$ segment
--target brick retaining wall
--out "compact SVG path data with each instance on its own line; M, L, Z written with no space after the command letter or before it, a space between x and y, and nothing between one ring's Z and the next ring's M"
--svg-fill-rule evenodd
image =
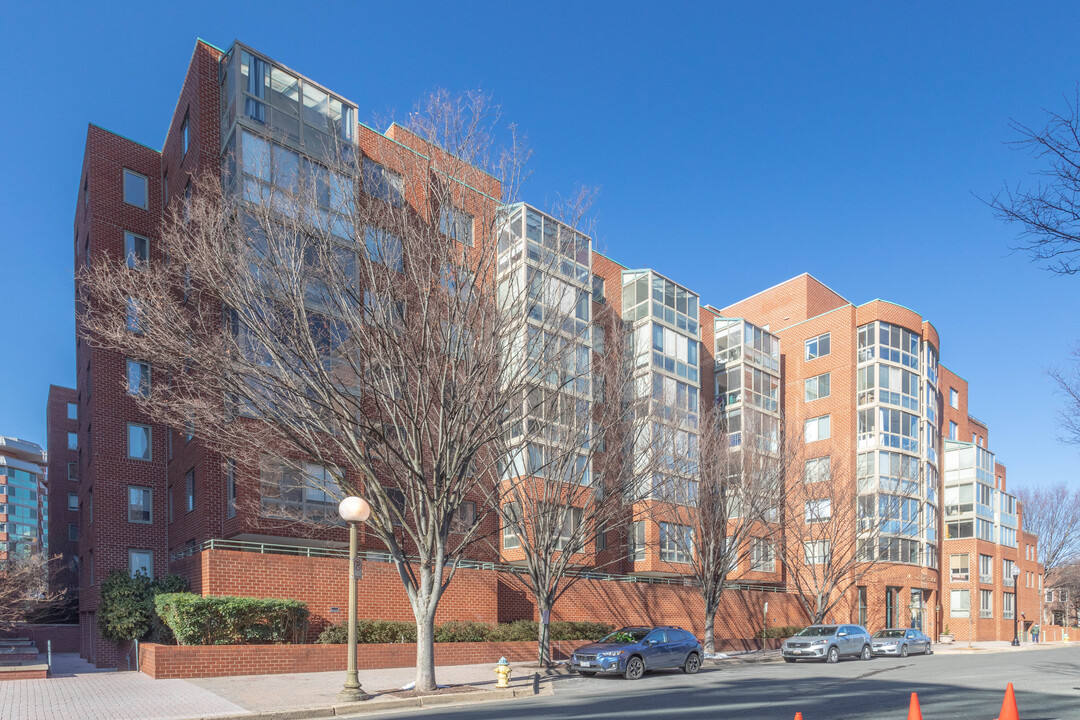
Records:
M9 630L0 633L0 637L26 637L34 642L39 652L46 652L47 641L51 640L53 653L68 653L79 652L79 624L20 624Z
M156 679L338 671L345 671L348 647L344 644L175 646L142 643L139 654L141 671ZM513 662L536 660L536 642L463 643L439 643L435 645L435 663L440 666L490 662L493 666L502 656ZM393 644L363 644L358 646L358 669L363 670L415 666L416 646L413 642ZM573 650L588 641L552 642L552 654L555 659L566 659Z

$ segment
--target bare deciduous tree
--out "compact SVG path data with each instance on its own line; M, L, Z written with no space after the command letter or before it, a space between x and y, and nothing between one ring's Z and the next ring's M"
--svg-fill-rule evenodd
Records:
M363 494L373 505L367 529L386 546L403 583L417 624L417 690L435 689L433 632L436 609L466 550L478 536L483 514L465 511L470 501L482 509L494 498L505 427L539 377L564 372L572 346L530 336L528 286L496 283L507 217L503 209L515 198L525 152L515 140L502 154L492 151L497 114L483 96L450 97L438 92L409 117L408 127L391 126L390 140L330 148L314 160L297 155L277 134L242 133L223 180L205 179L162 231L162 257L103 258L77 278L86 304L79 317L87 341L150 364L155 383L129 388L154 420L187 430L257 480L260 514L290 521L336 521L335 502L344 494Z
M1058 412L1061 425L1059 432L1062 441L1080 446L1080 344L1072 351L1069 364L1064 366L1051 369L1048 374L1055 382L1065 401L1064 407Z
M671 474L656 472L656 481L648 494L651 518L660 525L660 558L685 564L687 576L700 591L704 604L704 652L715 653L714 629L723 594L739 564L756 553L758 564L775 563L775 551L785 467L777 437L761 426L759 412L748 409L743 415L739 432L729 434L723 408L712 406L701 411L696 448L682 448L673 431L667 434L672 440L654 445L670 458L661 466L677 468Z
M50 589L49 579L58 569L61 562L59 556L50 559L39 553L12 553L7 558L0 560L0 630L6 630L19 623L26 621L29 615L39 611L44 607L62 602L65 597L65 591Z
M782 507L783 538L780 553L788 581L813 624L821 623L852 589L862 582L879 561L918 562L918 541L903 541L902 535L918 536L918 500L908 500L915 506L905 508L905 499L869 488L867 493L860 494L855 474L840 457L806 458L799 436L789 453L785 498ZM908 480L918 483L917 470Z
M1071 490L1064 482L1053 485L1019 489L1017 495L1023 506L1023 531L1038 535L1040 556L1045 572L1044 585L1050 586L1058 569L1080 561L1080 489Z
M1031 187L1006 188L987 201L1000 220L1020 226L1020 242L1015 248L1029 253L1035 261L1045 263L1053 273L1074 274L1080 270L1080 156L1080 85L1072 102L1066 100L1065 111L1046 110L1046 124L1040 128L1034 128L1014 120L1009 124L1019 137L1010 144L1030 152L1044 165L1034 173L1040 179Z

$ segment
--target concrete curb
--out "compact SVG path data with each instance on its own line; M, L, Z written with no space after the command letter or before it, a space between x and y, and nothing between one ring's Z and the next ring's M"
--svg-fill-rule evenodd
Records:
M767 654L757 651L755 652L738 655L730 656L726 658L712 658L704 660L704 664L716 667L720 667L726 664L739 663L744 664L767 663L778 663L784 660L778 651L771 651Z
M526 697L553 695L553 687L549 684L542 684L538 693L534 693L531 686L514 687L508 690L485 690L395 699L373 702L363 702L326 706L316 706L279 711L207 716L201 717L197 720L312 720L317 718L348 717L380 712L390 712L410 708L502 701Z

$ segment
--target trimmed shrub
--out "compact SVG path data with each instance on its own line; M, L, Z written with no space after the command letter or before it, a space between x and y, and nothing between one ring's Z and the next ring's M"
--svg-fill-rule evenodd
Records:
M804 629L803 626L777 626L775 627L769 627L765 629L764 636L766 638L786 639L796 634Z
M500 624L494 627L489 637L489 641L511 642L538 641L539 633L538 622L530 620L519 620L508 623Z
M551 622L550 627L550 639L555 641L570 640L599 640L615 630L611 625L600 622Z
M414 623L397 621L371 620L357 619L357 639L359 644L392 643L410 643L416 641L416 628ZM347 640L347 621L327 626L321 633L315 642L323 644L345 644Z
M530 620L520 620L497 625L466 621L449 621L435 628L435 642L442 643L469 642L536 642L538 638L538 623ZM374 620L357 620L357 639L359 644L384 643L415 643L415 623ZM553 622L550 629L552 640L599 640L614 629L606 623L580 622ZM343 622L326 627L316 641L325 644L343 644L347 642L347 623Z
M205 597L191 593L160 594L155 600L157 613L174 634L180 645L262 644L303 642L309 612L305 603L294 600L249 598L245 597Z
M435 642L441 643L464 642L483 642L488 640L492 632L492 626L485 623L466 621L449 621L435 628Z
M100 603L97 611L99 631L106 639L119 642L148 638L155 642L170 644L174 642L172 632L160 621L155 610L155 598L158 594L179 592L188 590L187 578L175 575L152 581L141 573L133 577L120 569L110 573L102 583L100 593Z

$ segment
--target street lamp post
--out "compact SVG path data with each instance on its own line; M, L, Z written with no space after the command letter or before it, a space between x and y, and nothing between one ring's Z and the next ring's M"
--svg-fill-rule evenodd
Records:
M1011 644L1015 647L1020 645L1018 632L1019 604L1018 579L1021 573L1020 569L1014 564L1012 575L1014 582L1014 637Z
M357 607L357 570L358 532L357 524L366 521L370 515L370 506L362 497L350 496L343 499L339 504L339 516L349 524L349 579L348 602L348 655L346 679L343 688L336 697L338 701L347 702L367 700L369 696L364 692L358 679L357 662L357 629L356 625Z

